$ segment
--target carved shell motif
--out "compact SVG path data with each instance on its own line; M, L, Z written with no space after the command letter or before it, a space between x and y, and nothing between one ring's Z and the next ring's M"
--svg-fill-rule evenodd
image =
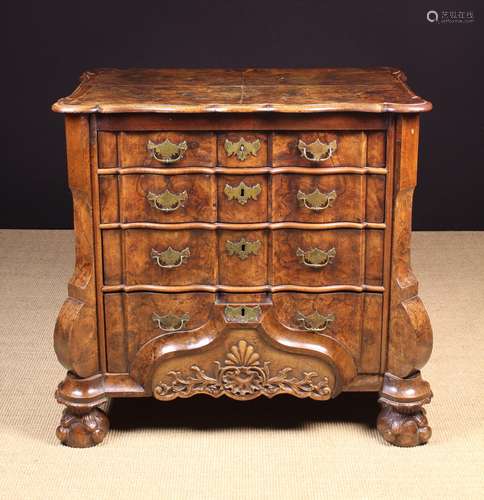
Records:
M191 366L191 374L187 375L177 371L172 371L167 374L173 379L168 383L160 381L154 388L154 394L157 399L164 400L170 400L179 397L189 397L195 394L204 393L216 397L226 395L234 399L252 399L262 395L272 397L278 394L287 393L300 397L308 397L321 400L329 399L331 395L331 389L328 384L328 378L318 376L317 372L304 372L302 378L291 377L292 368L288 367L282 369L276 374L271 376L269 367L270 362L266 361L262 364L260 357L253 347L244 340L239 340L237 344L233 345L227 354L223 367L219 360L215 362L215 368L213 376L207 374L205 370L196 365Z

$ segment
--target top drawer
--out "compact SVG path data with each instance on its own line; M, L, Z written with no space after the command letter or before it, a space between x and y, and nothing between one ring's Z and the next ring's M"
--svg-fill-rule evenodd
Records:
M118 135L118 155L120 167L157 167L176 166L184 167L188 166L209 167L215 166L216 160L216 137L214 133L172 132L165 132L137 133L123 132ZM115 136L102 133L99 139L100 159L99 163L101 168L115 167L116 159L116 144L110 144Z
M333 132L325 132L299 132L275 133L273 139L273 167L291 166L314 167L385 167L385 133L381 131Z
M214 167L218 165L224 167L324 167L383 168L386 163L386 139L384 131L321 131L275 132L271 134L247 131L226 133L222 132L188 132L184 131L146 132L98 132L99 168L149 167L153 168L180 167Z

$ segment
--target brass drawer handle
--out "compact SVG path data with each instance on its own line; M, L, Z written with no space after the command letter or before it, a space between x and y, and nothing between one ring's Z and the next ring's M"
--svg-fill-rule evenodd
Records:
M159 252L153 248L151 251L151 258L156 261L157 265L160 267L169 269L172 268L176 268L182 265L190 256L190 250L188 247L180 251L174 250L170 245L165 251Z
M311 193L307 194L299 190L297 194L297 199L300 203L300 205L305 207L311 210L316 211L324 210L332 206L337 197L336 191L332 191L328 193L323 193L317 189Z
M238 142L231 142L230 140L226 139L224 144L224 148L226 152L228 157L235 155L240 161L244 161L251 155L255 157L261 146L259 138L251 142L247 142L242 136Z
M329 250L325 251L318 248L313 248L307 251L300 248L297 249L296 254L299 257L301 257L301 262L305 265L309 267L316 268L322 268L326 266L332 262L336 255L336 250L334 247Z
M182 330L186 325L190 318L190 316L186 313L179 316L173 314L169 314L161 316L156 313L152 313L152 322L156 323L156 327L166 332L172 332Z
M243 323L258 322L262 313L260 305L252 306L243 305L237 306L231 306L227 305L224 311L224 315L227 322L239 323Z
M150 192L146 193L146 198L152 207L163 212L171 212L175 211L179 208L184 207L184 203L188 198L188 194L186 190L180 193L173 193L166 189L164 192L158 194Z
M251 199L257 201L258 196L261 192L261 187L259 183L253 186L247 186L244 182L240 182L238 186L232 186L228 184L225 185L224 192L227 197L229 201L234 200L238 201L239 204L244 205Z
M225 246L227 253L231 256L235 255L241 259L239 260L245 260L251 255L257 255L260 249L261 245L261 240L255 240L253 241L242 238L238 241L233 241L227 240Z
M335 320L335 315L331 313L326 315L321 314L316 311L308 316L306 316L298 311L297 313L296 320L301 323L302 328L309 331L320 332L326 330L330 323Z
M301 156L307 160L315 162L326 161L331 158L333 154L337 148L337 144L336 139L328 143L321 142L319 138L311 144L307 144L300 139L297 146L301 154Z
M188 148L187 142L183 141L177 144L173 143L167 137L163 142L156 144L149 140L147 146L148 151L150 151L153 158L158 161L167 164L176 162L182 159L184 155Z

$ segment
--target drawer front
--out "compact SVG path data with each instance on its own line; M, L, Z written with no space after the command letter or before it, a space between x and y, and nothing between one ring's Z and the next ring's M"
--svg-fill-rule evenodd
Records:
M323 223L336 222L369 222L382 223L384 218L385 177L381 175L315 175L279 174L272 177L272 202L273 220L277 222L288 221Z
M362 168L367 166L380 167L385 166L385 136L383 132L369 132L360 131L356 132L327 132L275 133L273 139L273 167L289 166L320 167L357 167Z
M128 229L123 232L116 230L105 230L103 236L104 270L104 283L110 285L121 284L122 254L125 258L125 285L190 285L194 284L207 285L215 285L217 264L216 241L215 231L207 230L173 230Z
M381 294L344 292L323 294L289 293L274 293L272 298L277 319L288 328L305 331L310 335L327 335L335 338L348 348L357 362L361 373L378 373L380 365L380 358L383 298Z
M289 284L307 286L349 285L360 286L366 284L381 285L383 278L383 231L377 230L362 230L344 229L319 231L313 230L284 229L274 231L272 249L273 280L275 285Z
M216 222L216 200L215 183L213 177L209 175L120 175L119 180L121 222L151 222L155 223L180 222ZM100 185L101 206L106 206L112 203L116 204L118 200L108 194L109 186L104 189L104 183Z
M268 220L268 181L266 176L260 175L247 176L237 175L219 175L218 180L218 218L221 222L244 223L249 223L264 222Z
M258 286L268 284L268 263L267 256L268 252L267 231L261 230L257 231L228 231L224 230L219 232L218 238L219 242L218 252L219 258L219 282L224 285L235 286Z
M123 132L119 134L118 143L118 151L120 167L152 167L156 168L196 166L201 167L210 167L216 165L216 135L211 133L174 132L140 133Z
M105 285L158 285L163 286L216 285L243 286L258 286L266 284L281 285L319 286L342 285L360 286L364 285L383 286L383 230L358 230L352 229L320 230L279 229L273 231L265 230L223 230L189 229L175 230L131 229L126 230L108 229L103 231L103 261Z
M259 223L269 221L269 207L272 206L272 221L279 222L283 221L312 223L347 222L360 222L383 223L385 203L385 175L355 175L351 174L329 175L314 175L280 174L273 175L271 185L267 176L181 174L175 175L130 174L120 176L102 175L99 182L101 223L128 222L151 222L155 223L202 222ZM269 185L272 191L269 195Z
M107 346L108 369L113 372L124 372L128 371L130 363L140 348L147 342L158 336L199 328L208 322L215 300L214 294L201 292L173 294L137 292L126 294L118 294L110 293L104 295Z
M248 131L250 132L241 132L223 133L218 135L218 162L220 166L233 167L263 167L267 165L268 158L267 135Z
M336 339L349 351L355 360L360 373L378 373L380 364L383 299L382 294L341 292L337 293L313 294L294 292L273 293L272 299L275 318L285 327L302 332L309 338L316 335L328 336ZM168 294L164 293L135 292L127 294L109 293L104 295L108 365L109 370L113 372L127 372L138 351L149 341L160 336L176 335L180 332L195 330L207 324L212 316L215 303L215 294L202 292ZM237 296L243 304L244 296Z

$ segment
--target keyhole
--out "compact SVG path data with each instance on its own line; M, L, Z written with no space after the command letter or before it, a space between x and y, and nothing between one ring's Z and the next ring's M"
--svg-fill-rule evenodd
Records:
M242 187L240 192L242 197L245 195L245 189L243 188Z
M241 310L241 316L244 317L245 315L245 307L242 307Z
M246 246L245 244L242 244L241 248L242 252L245 252Z

